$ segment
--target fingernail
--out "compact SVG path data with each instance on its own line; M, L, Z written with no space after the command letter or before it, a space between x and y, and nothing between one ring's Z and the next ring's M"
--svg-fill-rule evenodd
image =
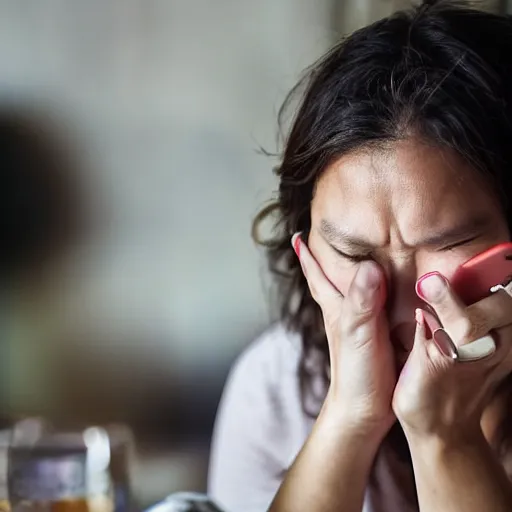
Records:
M458 356L457 348L454 343L444 329L441 328L436 330L433 334L433 338L436 345L440 352L445 356L451 359L457 360Z
M427 274L426 274L419 278L416 284L416 292L419 297L429 303L436 303L442 298L446 290L447 283L444 277L438 272L432 272Z
M301 258L301 252L302 240L301 236L302 232L298 232L293 235L291 240L292 246L296 254L300 264L304 277L308 278L307 277L306 269L303 262Z
M379 286L381 281L381 277L378 269L376 264L368 261L362 261L359 265L355 278L355 284L359 289L372 291L376 290Z
M298 258L300 259L301 239L301 232L296 232L292 237L291 242L295 252Z
M420 309L416 309L415 312L415 319L418 325L423 326L425 322L424 319L423 311Z

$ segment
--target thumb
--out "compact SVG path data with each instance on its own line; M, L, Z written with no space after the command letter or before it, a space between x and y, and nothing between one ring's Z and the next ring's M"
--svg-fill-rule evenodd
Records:
M360 263L356 274L347 294L346 300L344 304L343 319L343 324L344 334L355 342L357 346L365 346L375 338L376 329L378 329L379 317L385 301L385 281L382 270L375 262L369 261L365 261Z
M353 315L363 321L370 317L374 317L383 307L385 299L385 279L381 269L374 261L364 261L360 263L355 276L350 286L347 296L348 307Z

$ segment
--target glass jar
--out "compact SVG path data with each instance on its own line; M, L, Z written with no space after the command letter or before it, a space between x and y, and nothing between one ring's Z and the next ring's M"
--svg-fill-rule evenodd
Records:
M7 477L7 490L10 512L126 512L132 510L129 476L130 459L128 455L132 440L128 430L116 426L110 434L106 428L90 427L81 432L57 432L38 420L28 420L15 425L8 448Z

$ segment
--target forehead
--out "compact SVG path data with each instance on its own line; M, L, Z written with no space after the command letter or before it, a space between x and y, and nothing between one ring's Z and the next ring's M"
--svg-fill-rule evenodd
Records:
M384 150L362 151L343 156L328 167L318 181L312 204L313 223L325 219L334 223L347 232L367 236L371 234L377 244L386 244L395 236L414 246L414 238L426 233L430 230L447 228L468 216L487 213L491 215L497 211L498 207L491 191L482 178L459 156L453 151L440 149L414 140L400 141Z

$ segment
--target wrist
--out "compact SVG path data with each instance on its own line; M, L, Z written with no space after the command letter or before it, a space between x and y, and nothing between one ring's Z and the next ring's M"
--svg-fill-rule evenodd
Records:
M358 415L353 409L342 404L328 392L318 419L327 425L332 425L345 436L357 443L361 443L368 447L370 450L378 448L394 422L394 418L391 413L387 418L376 418L365 415Z
M428 432L419 432L415 430L403 429L412 454L414 452L420 454L421 456L440 457L448 456L455 451L459 452L468 449L474 449L483 446L489 446L480 427L470 428L463 428L450 427Z
M316 421L309 440L315 444L315 451L325 453L327 458L332 462L337 459L343 461L338 463L348 468L353 478L366 482L381 442L381 438L372 431L368 431L358 427L355 423L347 421L336 412L324 408Z

